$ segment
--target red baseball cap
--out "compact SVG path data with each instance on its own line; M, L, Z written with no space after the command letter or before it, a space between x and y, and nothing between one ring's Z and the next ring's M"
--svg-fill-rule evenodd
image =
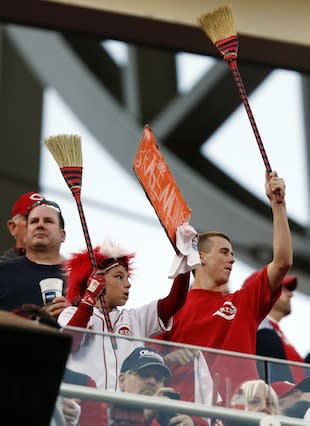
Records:
M286 396L295 389L295 384L287 381L279 381L272 383L271 386L274 390L279 398L285 397Z
M298 283L297 280L297 276L293 275L286 275L283 280L282 283L282 285L286 286L290 291L294 291L297 287Z
M45 197L42 195L36 192L29 192L22 194L15 202L12 208L11 213L11 217L13 217L19 214L19 215L26 216L28 212L29 207L35 203L37 201L43 200Z
M298 389L303 392L310 392L310 377L306 377L298 383L296 384L286 381L278 381L271 384L272 388L274 389L277 394L279 398L284 397L290 394L293 390Z
M297 287L298 283L297 280L297 276L293 275L286 275L282 281L282 285L286 286L290 291L294 291ZM243 287L247 286L248 285L253 281L254 281L257 276L261 274L261 271L256 271L247 278L244 282L242 286Z

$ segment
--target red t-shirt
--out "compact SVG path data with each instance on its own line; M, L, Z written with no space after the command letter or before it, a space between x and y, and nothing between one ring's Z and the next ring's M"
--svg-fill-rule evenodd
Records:
M193 289L189 291L185 304L181 310L175 315L172 329L159 337L160 339L206 347L256 355L256 332L260 323L266 316L281 293L281 288L272 296L270 292L267 275L267 268L265 267L260 274L255 277L251 283L232 294L225 295L221 293L200 289ZM224 400L245 380L258 378L255 360L250 360L245 358L205 353L205 357L213 377L218 385L221 395ZM171 377L181 384L182 377L177 378L174 371Z

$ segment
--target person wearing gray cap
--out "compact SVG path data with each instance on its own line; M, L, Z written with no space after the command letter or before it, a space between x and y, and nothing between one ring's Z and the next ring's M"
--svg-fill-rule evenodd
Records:
M179 399L179 395L175 392L173 388L165 386L166 380L170 377L171 373L168 367L166 366L162 356L157 351L151 347L142 346L135 349L123 362L120 370L119 379L119 386L121 391L135 394ZM137 408L132 409L131 407L126 408L119 406L114 406L110 408L110 424L117 425L135 424L137 426L166 426L171 424L181 426L205 426L209 423L204 419L197 417L191 417L187 415L168 412L156 411L148 409L140 410Z
M291 383L286 381L280 381L270 384L277 394L279 399L281 409L283 414L290 417L307 419L308 421L310 418L310 377L306 377L300 382L296 384Z

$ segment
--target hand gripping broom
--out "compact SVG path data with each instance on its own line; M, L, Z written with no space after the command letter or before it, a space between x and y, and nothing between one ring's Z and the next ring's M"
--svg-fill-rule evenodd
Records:
M256 139L265 167L267 173L270 174L272 170L260 135L253 115L248 100L247 94L239 71L237 62L238 38L235 28L231 7L228 5L223 5L208 13L202 15L197 19L200 26L205 33L214 44L230 67L231 71L242 101L246 111ZM277 190L276 195L277 202L281 203L280 193Z
M49 150L57 163L64 178L76 202L79 214L83 232L85 238L87 249L93 268L96 269L97 265L89 234L86 220L81 199L82 175L82 162L81 139L79 135L66 135L62 135L52 136L44 140L43 143ZM103 303L103 310L104 316L107 326L108 332L112 333L113 330L109 315L104 300ZM115 349L117 348L116 340L111 337L112 344Z

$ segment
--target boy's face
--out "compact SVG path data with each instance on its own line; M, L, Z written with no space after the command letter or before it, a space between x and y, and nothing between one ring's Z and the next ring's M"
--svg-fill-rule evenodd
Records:
M126 268L122 265L118 265L108 270L105 274L105 279L106 283L105 292L105 301L108 307L112 308L116 306L123 306L127 301L129 297L129 290L131 286L130 282L128 280L128 272Z

